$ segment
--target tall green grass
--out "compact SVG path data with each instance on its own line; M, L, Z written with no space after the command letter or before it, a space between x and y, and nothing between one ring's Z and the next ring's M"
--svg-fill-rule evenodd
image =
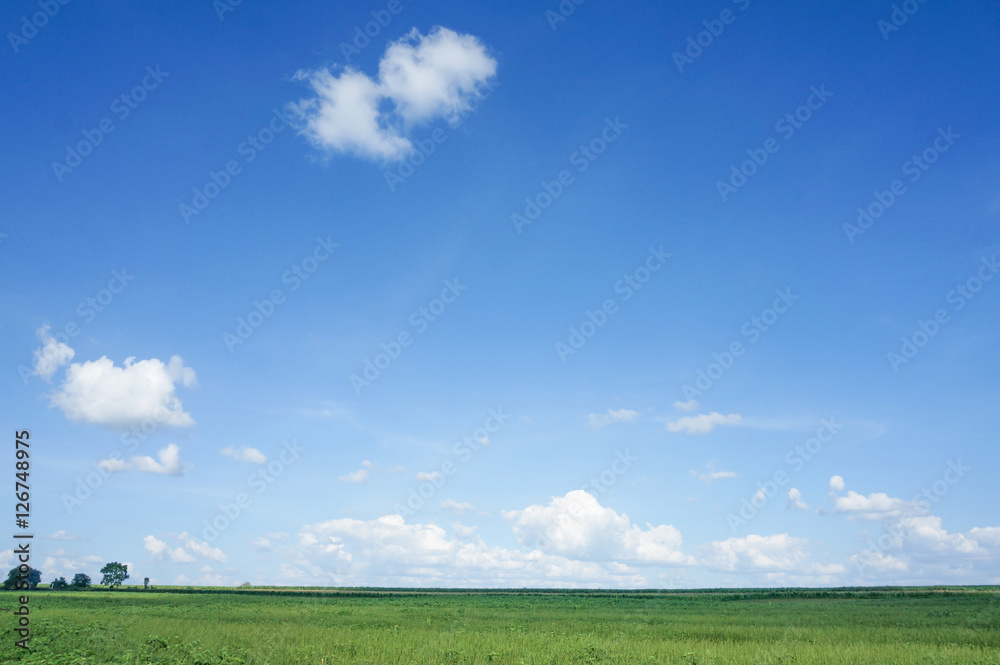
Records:
M469 663L650 663L762 665L895 664L1000 665L1000 588L956 589L725 590L690 592L571 592L514 590L486 592L422 590L216 589L170 589L32 593L32 637L30 653L14 647L11 614L1 613L0 661L21 663L281 665L287 663L411 663L422 664ZM2 593L0 607L14 609L17 594Z

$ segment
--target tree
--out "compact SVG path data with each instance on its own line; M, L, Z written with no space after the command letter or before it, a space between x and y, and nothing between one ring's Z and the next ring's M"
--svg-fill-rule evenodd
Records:
M109 589L112 589L116 586L121 586L125 580L129 579L127 565L116 562L109 562L99 571L104 575L100 584L109 586Z
M7 578L3 584L3 590L21 589L25 580L28 582L28 589L34 590L41 581L41 571L29 567L27 574L23 577L16 566L10 570Z
M52 583L51 588L55 590L63 590L69 587L65 577L60 577L55 579Z
M148 589L149 587L150 578L149 577L145 577L144 580L144 589Z
M74 577L72 583L72 587L79 589L85 589L91 585L91 579L88 575L81 573L77 573Z

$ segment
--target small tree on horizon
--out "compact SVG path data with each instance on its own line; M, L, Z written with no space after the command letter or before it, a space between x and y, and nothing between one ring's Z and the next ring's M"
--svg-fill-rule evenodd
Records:
M100 571L103 575L101 585L107 585L112 591L115 586L121 586L125 580L129 579L127 565L116 562L109 562Z
M88 575L81 573L77 573L74 577L71 584L74 588L81 589L85 589L91 585L91 579Z
M69 585L64 577L57 577L52 583L52 590L62 590L67 589Z

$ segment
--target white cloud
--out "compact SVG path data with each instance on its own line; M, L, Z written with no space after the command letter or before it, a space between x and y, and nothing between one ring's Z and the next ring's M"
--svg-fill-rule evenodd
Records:
M801 491L795 488L791 488L788 493L788 508L791 510L800 510L805 511L809 510L809 506L802 501L802 495Z
M831 482L831 497L834 502L835 512L844 515L847 520L881 521L884 533L876 535L863 534L867 543L863 553L852 556L850 560L862 573L880 575L895 573L907 573L907 579L940 579L943 574L951 578L982 574L991 569L995 571L1000 560L1000 527L974 527L964 533L950 533L943 526L942 518L930 513L931 504L923 500L919 495L908 501L880 492L874 492L866 496L849 489L846 495L838 496L833 492L844 490L844 484L838 475Z
M452 510L460 512L465 511L474 510L474 506L467 502L459 502L449 499L440 502L440 508L447 510Z
M61 529L56 531L48 537L55 540L64 540L66 541L79 540L79 536L72 535Z
M735 426L741 424L742 417L738 414L723 415L717 412L710 412L712 413L693 416L683 417L675 422L667 423L666 429L672 432L684 432L690 434L703 434L708 432L718 426Z
M916 504L897 498L891 497L884 493L876 492L866 497L850 489L846 495L835 497L834 509L837 513L848 513L848 519L871 520L882 520L888 518L896 518L905 515L926 512Z
M172 549L164 542L152 535L143 537L143 546L155 560L161 560L165 553L173 563L194 563L197 559L183 547L179 547ZM226 557L219 549L210 547L207 543L199 543L195 541L185 532L176 537L189 549L203 557L225 563Z
M402 160L414 149L412 143L404 134L414 125L442 117L454 123L458 115L470 109L472 97L478 93L478 88L495 75L497 64L475 37L456 33L446 28L437 27L424 37L415 28L401 39L389 45L380 62L378 82L348 66L337 76L328 69L298 73L297 78L308 81L316 96L292 105L302 121L301 133L319 147L333 152L352 153L362 157L390 161Z
M49 325L44 325L35 332L44 344L34 350L34 374L49 381L58 368L69 363L75 354L74 350L64 343L58 341L52 336L48 334L50 329Z
M196 558L181 547L179 547L168 551L171 561L177 563L192 563L196 561Z
M523 510L503 511L502 516L510 522L519 542L546 552L579 559L603 561L621 561L636 564L687 564L693 561L681 551L682 538L679 531L671 525L653 526L647 523L647 531L631 523L627 515L616 513L613 509L602 507L594 496L582 490L574 490L561 497L553 497L548 506L534 505Z
M107 559L94 555L80 555L75 552L61 549L48 552L38 568L43 571L45 578L66 577L69 581L77 572L83 572L97 577L95 581L99 581L100 577L97 572L102 565L107 562ZM4 561L7 552L0 552L0 564ZM17 565L12 556L10 565Z
M212 547L206 542L199 542L190 537L186 532L182 532L178 537L186 547L202 557L214 560L222 563L226 563L226 555L218 548Z
M673 403L673 406L678 409L685 412L689 412L693 411L699 407L700 403L695 399L693 398L685 402L679 401Z
M234 460L254 463L259 464L265 464L267 460L266 456L262 452L255 448L247 446L241 446L237 449L230 446L219 451L224 455Z
M368 471L365 469L361 469L344 475L339 476L339 480L343 482L358 484L364 483L368 481Z
M262 537L257 537L251 544L251 548L258 550L270 550L272 547L271 541L266 538Z
M99 461L98 465L109 472L119 472L131 470L162 475L183 475L184 467L179 455L180 449L175 443L170 443L164 448L158 451L158 461L149 456L133 456L129 462L115 458Z
M735 537L722 541L715 541L702 547L704 565L711 568L728 571L747 571L790 570L800 567L808 556L808 540L791 537L786 533L766 536L752 534L742 538Z
M695 470L690 471L691 475L706 483L710 483L717 479L733 478L737 477L736 472L730 471L717 471L714 466L715 459L706 464L706 470L703 472L699 472Z
M466 526L459 523L452 523L453 532L458 536L462 538L469 538L473 536L478 527L474 526Z
M66 371L66 377L58 389L50 395L51 405L60 408L70 420L122 428L138 424L148 419L162 425L184 427L194 425L194 420L184 410L176 394L176 383L189 388L197 384L195 372L184 364L180 356L173 356L167 365L155 358L136 362L133 357L127 358L120 368L105 356L97 360L71 364Z
M159 558L167 549L166 543L158 539L152 535L148 535L143 538L143 544L145 549L155 558Z
M401 465L396 465L389 469L389 472L394 473L400 473L405 472L405 468Z
M843 478L839 475L835 475L830 478L829 484L829 488L831 492L836 492L843 491L845 487L845 482Z
M592 413L587 416L589 426L593 428L599 428L617 422L624 422L629 423L634 422L639 415L636 411L624 409L614 410L609 410L604 414L600 414Z
M363 468L369 468L369 469L373 467L373 463L368 460L363 460L361 464Z
M418 472L416 475L416 479L419 481L435 482L444 479L441 473L437 471L431 472Z
M454 121L459 114L470 109L470 100L479 86L496 74L497 62L486 54L485 48L474 36L458 34L446 28L437 27L424 37L415 28L403 38L389 45L379 65L379 75L384 95L394 101L400 116L409 124L428 121L438 117L446 117Z
M576 561L537 550L528 552L488 546L464 527L456 530L459 538L449 538L445 530L434 524L407 524L401 515L388 515L375 520L337 519L303 527L299 534L298 548L287 553L282 572L283 583L315 583L318 579L349 585L363 581L380 586L452 586L457 585L486 587L509 586L555 587L604 586L633 587L644 584L644 579L623 564Z
M851 565L862 570L870 570L874 572L882 574L890 572L904 572L908 571L908 567L907 563L893 556L880 551L866 551L860 554L851 555L849 562Z

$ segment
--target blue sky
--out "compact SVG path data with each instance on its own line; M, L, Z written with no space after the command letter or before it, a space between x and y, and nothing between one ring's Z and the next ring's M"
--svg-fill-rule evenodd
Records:
M107 560L128 562L133 579L165 584L664 587L1000 583L997 432L998 248L997 8L984 3L769 5L751 0L620 5L598 2L270 4L202 0L121 8L107 3L13 2L3 9L4 217L1 224L4 429L31 432L31 528L42 578L96 572Z

